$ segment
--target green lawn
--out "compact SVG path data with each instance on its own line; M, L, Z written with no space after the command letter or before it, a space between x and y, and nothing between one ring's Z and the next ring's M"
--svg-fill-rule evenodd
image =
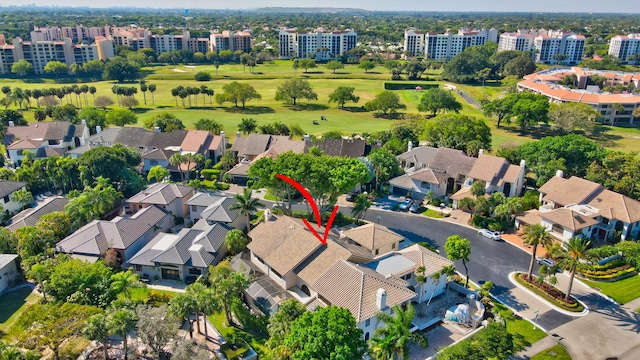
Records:
M140 288L135 288L131 289L131 300L135 301L139 300L145 303L149 300L151 294L153 293L168 297L173 297L179 293L175 292L166 290L162 290L152 289L145 287ZM121 298L124 298L124 294L120 293L118 296Z
M335 74L321 66L306 73L300 68L296 73L291 66L291 61L278 60L273 63L257 66L254 73L238 64L225 64L220 66L217 77L214 65L200 65L194 68L180 65L144 68L147 84L155 84L157 88L154 94L146 93L146 104L144 104L144 95L139 91L136 97L141 104L135 110L138 116L138 126L142 125L143 121L162 112L171 112L181 119L187 128L193 128L195 122L202 118L211 118L221 123L232 141L242 118L254 118L259 125L279 121L289 125L297 124L307 133L317 135L334 130L350 135L354 133L371 132L389 129L391 125L399 121L379 118L372 113L363 111L361 107L383 89L384 82L389 81L390 76L386 69L379 67L368 73L354 65L347 65ZM207 97L200 95L190 103L186 98L183 106L182 99L171 97L171 89L180 86L198 86L205 85L219 93L224 85L236 80L250 82L262 96L262 100L250 101L243 110L228 103L220 106ZM310 102L302 100L297 107L286 106L274 100L276 89L284 80L296 75L308 78L319 98ZM619 127L600 126L598 134L588 136L603 146L617 150L631 150L640 151L640 129ZM504 145L512 144L516 145L550 135L557 135L546 128L533 128L522 136L516 126L507 126L497 129L495 119L485 119L492 130L494 149ZM478 100L495 98L503 91L499 83L487 82L484 87L479 85L454 84ZM355 87L355 95L361 99L357 104L347 103L343 110L334 103L328 104L328 96L338 86ZM28 82L14 79L1 79L2 84L27 89L68 86L49 79L27 79ZM415 90L399 90L398 94L407 106L405 114L418 114L417 107L422 93ZM97 81L89 84L97 88L96 96L109 96L116 102L116 96L110 91L115 82L107 81ZM461 114L483 118L482 112L466 103L458 94L453 94L463 105ZM196 82L192 76L199 71L211 72L213 79L207 82ZM37 106L33 100L24 115L28 121L34 121L33 111ZM79 99L73 94L63 98L63 103L72 102L77 105ZM435 80L411 83L441 84L436 75ZM318 121L318 125L312 124L313 120L318 120L324 115L329 121ZM137 83L126 83L119 85L139 87ZM87 94L89 106L94 102L92 96ZM434 78L434 74L426 73L425 77ZM117 103L110 108L117 108Z
M268 350L264 343L267 337L259 338L250 333L238 328L225 326L226 320L223 312L220 312L207 317L212 324L220 333L223 337L228 338L238 337L243 339L247 343L254 349L260 358L266 357ZM233 359L238 355L239 355L247 349L240 348L235 351L228 348L223 348L223 351L228 359Z
M639 297L640 297L640 276L636 275L625 279L613 282L601 282L582 280L585 283L591 287L600 289L602 293L610 297L620 304L624 304Z
M426 211L422 212L422 215L433 218L444 218L448 216L448 214L442 214L441 212L431 209L426 209Z
M0 332L5 333L28 307L29 305L34 303L39 299L38 295L32 293L31 288L23 288L5 294L0 297Z
M542 339L548 335L546 333L538 328L534 329L532 323L524 319L516 317L510 309L494 300L495 305L494 312L496 311L505 319L508 332L516 336L516 339L524 348Z
M537 354L530 358L530 360L573 360L569 354L562 344L558 344L545 350Z

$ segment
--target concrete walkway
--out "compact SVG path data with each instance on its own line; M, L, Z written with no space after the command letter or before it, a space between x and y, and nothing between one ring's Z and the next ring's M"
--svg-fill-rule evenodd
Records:
M510 360L522 360L529 359L535 355L557 344L556 340L552 336L548 336L536 342L524 350L514 355Z

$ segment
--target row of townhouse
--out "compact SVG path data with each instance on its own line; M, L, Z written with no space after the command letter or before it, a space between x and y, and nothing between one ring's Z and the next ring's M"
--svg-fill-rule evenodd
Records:
M577 67L560 67L540 71L526 76L517 85L519 91L526 91L541 94L547 96L550 102L559 103L579 102L587 104L594 108L600 115L595 121L607 122L612 125L618 123L627 122L632 125L635 118L633 113L640 105L640 95L636 93L615 93L603 92L597 85L591 85L590 78L596 76L604 79L604 87L620 85L636 89L640 88L640 74L606 70L594 70ZM566 76L575 76L574 89L559 84ZM621 112L614 103L624 107Z
M341 31L328 32L324 29L320 28L313 32L299 32L295 29L280 29L278 37L280 58L284 59L297 58L313 58L319 60L337 59L346 56L349 51L357 46L357 32L348 29Z
M192 38L188 30L179 35L166 35L152 34L149 30L141 28L122 27L86 28L80 27L56 28L58 27L38 28L31 32L31 41L25 41L20 38L15 38L10 44L6 44L3 35L0 39L0 74L7 74L11 72L11 68L14 63L24 59L32 64L36 74L44 73L44 66L51 61L60 61L69 66L74 63L81 64L91 60L104 60L115 57L117 45L130 46L136 50L147 48L153 49L157 54L178 50L189 50L195 52L219 52L223 50L250 52L252 45L251 33L247 31L232 32L227 30L220 32L212 32L209 38Z

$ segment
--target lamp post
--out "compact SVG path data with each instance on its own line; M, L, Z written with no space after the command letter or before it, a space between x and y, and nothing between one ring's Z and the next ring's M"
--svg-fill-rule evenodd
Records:
M533 329L536 330L537 328L537 324L539 311L537 310L535 310L534 313L535 317L534 318L534 325Z
M444 203L440 203L440 216L443 216L443 212L445 205Z
M378 224L380 224L381 216L377 216L376 220Z

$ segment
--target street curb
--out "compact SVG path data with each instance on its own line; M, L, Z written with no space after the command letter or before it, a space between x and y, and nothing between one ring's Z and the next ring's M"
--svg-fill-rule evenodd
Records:
M584 311L580 313L570 312L562 309L556 306L556 305L541 297L522 285L513 278L519 272L511 272L508 277L511 283L520 289L526 292L530 295L542 301L554 310L565 315L573 317L581 317L586 316L589 312L589 307L583 302L575 296L573 297L584 306Z

